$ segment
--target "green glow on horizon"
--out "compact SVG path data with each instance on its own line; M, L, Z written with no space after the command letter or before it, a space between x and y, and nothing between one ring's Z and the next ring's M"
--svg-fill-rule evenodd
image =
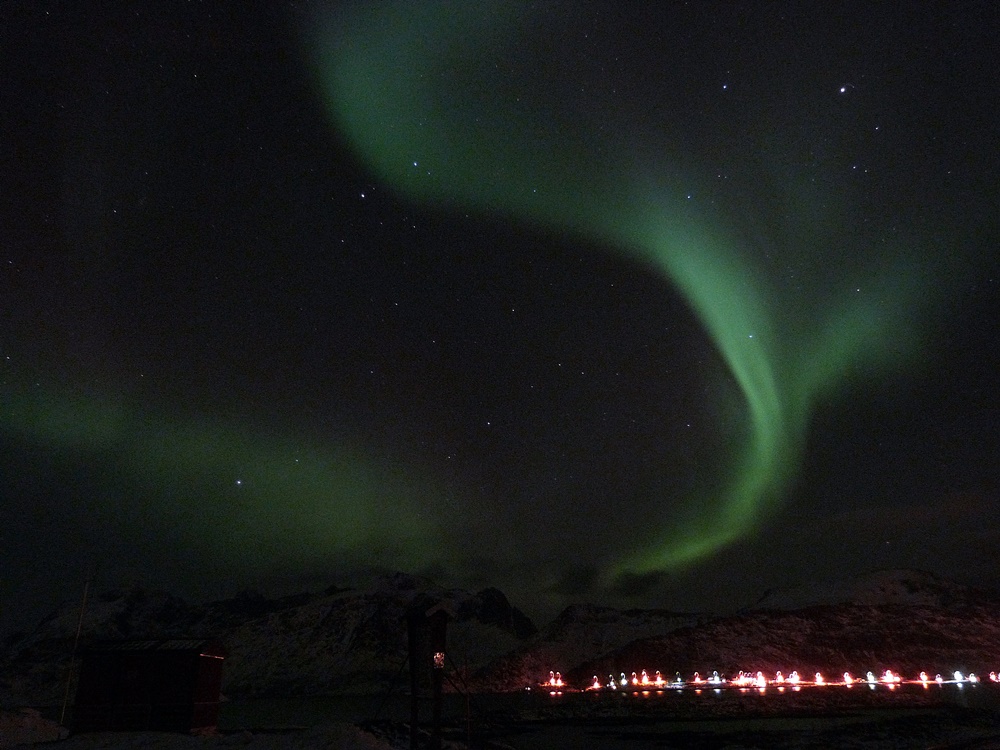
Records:
M168 417L117 399L73 394L57 388L22 390L0 389L3 418L0 422L5 437L26 445L39 445L67 466L82 466L89 473L102 475L116 499L102 498L109 507L120 505L120 522L134 525L141 518L179 532L185 544L225 553L230 562L259 560L262 556L288 564L368 564L374 552L386 563L418 566L437 531L418 508L433 489L397 470L388 470L361 451L275 437L250 426L216 419Z
M548 78L535 87L502 70L519 60L522 40L547 31L530 6L513 3L384 2L358 5L348 13L321 18L312 42L318 75L336 127L378 177L416 200L434 205L510 216L515 220L601 242L630 257L642 259L670 279L702 321L745 398L747 438L741 452L728 462L727 476L716 495L697 499L701 513L686 524L675 523L666 511L663 524L637 554L618 562L618 572L642 573L678 567L706 557L751 531L783 496L798 470L813 403L851 373L889 363L908 347L906 317L915 307L915 293L897 273L873 276L869 269L849 268L839 275L840 288L818 290L815 284L795 293L778 288L756 264L727 219L687 198L708 185L688 158L664 135L599 133L544 99ZM815 230L807 246L793 249L800 257L822 256L825 241ZM881 285L880 294L852 297L857 276ZM795 184L784 187L805 212L818 210ZM654 167L638 155L659 154Z

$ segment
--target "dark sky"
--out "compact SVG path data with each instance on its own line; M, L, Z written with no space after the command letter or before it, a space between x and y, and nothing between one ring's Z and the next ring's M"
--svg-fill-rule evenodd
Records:
M368 569L401 569L460 586L496 585L539 617L573 601L720 611L752 602L767 588L908 566L991 587L999 584L1000 334L996 53L992 49L1000 14L992 2L876 4L746 3L321 4L307 3L7 3L0 12L4 41L0 183L0 627L16 626L77 595L93 565L101 588L136 582L198 599L256 586L275 593L324 586Z

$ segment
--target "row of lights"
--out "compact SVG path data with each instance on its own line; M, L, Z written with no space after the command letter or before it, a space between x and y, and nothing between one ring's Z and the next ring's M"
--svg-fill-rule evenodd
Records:
M613 675L608 675L608 681L604 683L595 675L586 690L592 691L613 690L682 688L690 686L699 687L707 686L718 687L729 686L742 688L753 687L762 689L772 685L797 687L803 685L823 686L838 685L850 687L855 684L866 684L873 687L880 684L893 687L904 682L900 674L887 669L879 677L869 670L864 678L856 678L849 672L844 672L840 680L827 680L821 672L816 672L812 680L805 680L794 670L786 676L780 671L776 672L773 678L767 678L763 672L750 673L741 671L734 677L728 680L715 671L708 677L703 677L696 671L690 680L684 680L678 672L672 681L665 680L660 672L656 671L652 677L643 669L639 675L632 671L630 679L623 671L617 680ZM958 670L947 678L938 673L932 679L925 671L921 671L917 679L905 682L927 685L934 683L941 685L947 683L978 683L981 679L974 673L964 674ZM542 683L542 687L559 690L568 687L560 672L549 672L549 679ZM996 683L1000 682L997 672L989 672L990 681Z

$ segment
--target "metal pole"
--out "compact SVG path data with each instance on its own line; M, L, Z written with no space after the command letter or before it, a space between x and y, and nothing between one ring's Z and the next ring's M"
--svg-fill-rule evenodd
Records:
M429 746L432 750L441 750L442 744L441 719L442 715L442 675L443 669L434 667L432 676L433 680L433 706L432 733Z

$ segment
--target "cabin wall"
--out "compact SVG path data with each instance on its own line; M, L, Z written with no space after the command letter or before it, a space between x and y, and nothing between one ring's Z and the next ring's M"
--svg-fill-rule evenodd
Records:
M186 651L150 651L91 653L84 656L77 692L74 714L75 731L128 730L189 731L216 728L218 720L223 659Z

